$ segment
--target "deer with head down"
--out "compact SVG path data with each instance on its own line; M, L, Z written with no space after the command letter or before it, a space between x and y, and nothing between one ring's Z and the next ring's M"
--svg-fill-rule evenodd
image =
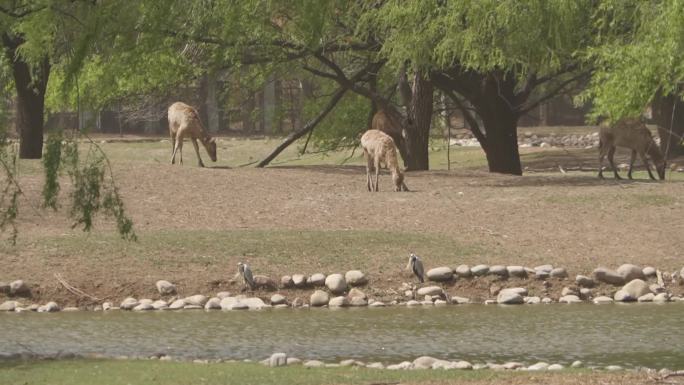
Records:
M638 153L646 168L651 179L656 179L652 173L646 153L654 164L660 180L665 180L665 174L666 162L658 146L653 139L650 131L643 122L637 119L623 119L612 125L602 125L599 132L599 178L603 178L603 160L607 156L614 173L616 179L622 179L618 173L614 163L614 154L617 147L625 147L631 149L631 156L628 174L628 178L632 180L632 173L633 167L637 153Z
M197 110L191 106L181 102L176 102L171 105L168 110L169 129L171 138L173 154L172 152L171 164L175 163L176 154L179 153L181 165L183 162L182 153L183 139L188 136L192 142L197 155L199 166L204 168L204 164L200 156L199 148L197 140L201 141L212 161L217 161L216 150L216 143L214 138L212 138L202 125Z
M361 144L367 164L366 166L367 184L368 191L379 191L378 183L379 171L383 165L389 169L392 176L393 183L395 187L395 191L409 191L404 181L404 176L399 167L395 144L393 139L390 136L379 130L372 129L365 132L361 138ZM371 174L374 170L375 176L374 182Z

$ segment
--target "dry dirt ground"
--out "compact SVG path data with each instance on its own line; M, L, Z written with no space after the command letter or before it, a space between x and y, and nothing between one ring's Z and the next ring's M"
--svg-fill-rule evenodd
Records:
M654 266L664 271L680 270L684 264L681 247L684 236L684 178L673 173L667 182L650 182L641 173L639 181L598 180L593 172L546 172L562 163L569 169L594 163L595 150L558 151L543 153L527 150L525 157L526 175L522 177L489 174L480 166L444 171L410 172L405 180L412 192L392 193L388 174L381 175L379 193L368 193L365 188L365 169L359 165L282 166L260 169L222 165L202 169L195 166L195 158L188 143L185 166L114 158L115 176L140 240L132 243L117 239L112 221L100 219L91 235L72 228L65 208L55 213L39 209L42 176L30 172L21 177L24 188L18 245L0 245L0 281L22 279L33 285L34 301L57 300L64 304L89 303L66 291L53 276L58 273L71 284L98 298L119 301L127 296L155 297L154 281L165 278L177 284L182 295L239 290L240 286L231 282L237 261L249 262L256 274L265 274L277 281L283 274L333 273L357 268L369 274L372 289L389 293L412 278L403 270L410 250L422 256L426 267L489 264L534 266L547 263L567 268L570 275L591 273L598 265L615 268L623 263ZM490 279L463 282L450 289L454 295L488 297ZM508 282L499 285L524 285L541 290L539 282ZM556 296L567 282L555 282L548 294ZM166 143L149 150L167 155ZM293 291L287 295L308 297L308 292ZM63 194L69 191L68 180L63 179Z

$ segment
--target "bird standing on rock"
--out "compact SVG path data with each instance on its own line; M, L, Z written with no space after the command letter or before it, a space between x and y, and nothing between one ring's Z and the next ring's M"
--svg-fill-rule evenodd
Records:
M418 279L420 283L424 283L424 270L423 265L421 260L418 256L413 253L410 253L409 262L406 269L411 269L413 273Z
M245 263L240 262L236 265L238 265L238 272L241 276L243 280L243 283L248 286L252 291L255 287L255 281L254 281L252 272L249 266Z

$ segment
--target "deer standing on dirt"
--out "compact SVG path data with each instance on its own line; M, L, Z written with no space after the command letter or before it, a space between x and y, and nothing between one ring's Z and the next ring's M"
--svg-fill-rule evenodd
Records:
M395 186L395 191L409 191L404 182L404 176L399 167L396 149L393 139L382 131L372 129L365 132L361 138L361 144L367 164L366 166L367 184L368 191L379 191L378 186L378 180L380 168L383 165L389 169ZM374 182L371 173L373 170L375 174L375 180Z
M171 105L168 110L169 129L172 143L172 153L171 164L175 163L176 154L179 153L181 166L183 164L182 149L184 137L190 137L197 155L199 166L204 168L204 164L200 156L199 147L197 141L199 139L205 148L212 161L217 161L216 150L216 142L202 126L197 110L191 106L181 102L176 102Z
M616 167L614 163L614 155L617 146L631 149L631 156L628 174L628 178L632 180L632 172L637 152L638 152L648 172L650 178L654 180L656 179L652 173L646 154L649 155L655 166L660 179L665 180L665 172L666 162L656 143L654 141L651 133L644 123L637 119L624 119L612 125L605 125L601 126L599 134L599 178L603 178L603 159L607 156L614 173L616 179L622 179L619 175Z

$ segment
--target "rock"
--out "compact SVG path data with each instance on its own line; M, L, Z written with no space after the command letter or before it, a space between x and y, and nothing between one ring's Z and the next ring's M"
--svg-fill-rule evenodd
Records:
M317 290L311 295L310 300L310 305L313 306L318 307L327 305L329 301L329 296L327 292L321 290Z
M349 300L349 306L356 307L360 307L369 305L367 299L358 297L354 297Z
M267 290L275 290L277 287L275 283L270 277L263 275L254 275L253 279L256 288L259 288Z
M357 298L367 299L367 298L366 294L362 291L356 288L352 288L347 295L348 299Z
M326 364L322 362L317 360L308 360L304 362L303 366L307 368L318 368L326 366L324 365Z
M270 299L271 306L272 305L286 304L286 297L280 294L273 294Z
M300 288L305 287L307 281L306 276L305 276L301 274L295 274L292 276L293 284L294 286Z
M507 269L508 275L514 277L520 278L524 278L527 277L527 272L523 266L508 266Z
M549 264L544 265L537 266L533 269L536 271L539 271L546 272L550 274L553 269L553 266Z
M455 274L459 277L461 277L466 278L471 276L472 274L470 267L467 265L459 265L455 270Z
M632 297L636 299L646 294L651 292L648 284L644 281L640 279L633 279L622 288L621 290L627 293Z
M10 288L10 284L5 282L0 282L0 293L5 294L10 294L11 289Z
M77 307L67 307L60 310L63 312L76 312L81 310Z
M504 289L499 292L497 299L497 304L523 304L524 302L523 296L517 292L509 289Z
M579 292L579 295L580 299L585 300L586 300L590 299L593 295L592 289L586 288L581 288Z
M110 310L113 306L111 302L105 302L102 305L103 312L104 311Z
M468 298L457 296L453 296L451 297L451 301L452 303L461 304L468 304L470 303L470 299Z
M271 367L278 367L287 365L287 357L286 353L274 353L269 357L268 362L268 366Z
M550 277L554 278L558 278L563 279L568 277L568 274L565 268L560 267L558 268L554 268L550 273Z
M568 295L564 296L559 299L559 303L566 303L570 304L575 303L580 303L582 302L580 298L578 296L574 295Z
M30 294L30 289L28 285L22 280L16 280L12 282L11 282L9 286L10 286L9 293L10 291L10 295L17 296L29 296Z
M228 297L232 297L232 294L229 292L223 291L216 294L216 297L222 300L223 299Z
M417 290L416 294L421 297L427 295L431 296L436 295L442 295L443 291L441 287L437 286L427 286L421 288Z
M387 305L383 302L379 301L375 301L371 303L370 302L369 307L384 307Z
M553 300L552 299L548 297L544 297L544 299L543 297L541 301L542 303L543 304L548 304L553 303Z
M439 267L428 270L427 275L428 280L438 282L444 282L449 281L453 279L453 272L451 268L447 267Z
M606 268L598 268L593 271L593 278L597 281L614 285L623 285L625 281L624 277L616 272Z
M624 281L627 282L631 281L635 279L644 279L643 269L635 265L631 264L623 264L616 271L619 275L623 277Z
M169 307L170 310L178 310L183 309L186 305L185 301L182 299L177 299L170 304Z
M182 308L185 310L199 310L204 308L202 306L194 305L186 305Z
M293 357L288 357L286 361L287 365L293 365L300 364L302 361L300 359Z
M646 278L648 278L655 277L657 272L655 268L650 266L647 266L642 269L643 276Z
M124 299L119 306L120 309L125 310L131 310L140 303L134 298L130 297L125 299Z
M522 363L516 362L508 362L502 365L503 369L510 370L514 370L520 368L524 366Z
M658 303L662 303L667 302L669 301L668 294L666 293L660 293L656 295L655 295L653 299L653 302Z
M143 302L144 303L140 303L131 310L135 311L142 311L155 310L154 306L151 303Z
M158 300L153 302L150 304L155 310L161 310L168 307L168 303L166 301L162 300Z
M48 302L48 303L44 305L39 307L37 311L40 312L56 312L60 311L60 308L58 304L54 302Z
M210 298L205 304L203 309L207 310L221 309L221 301L222 300L217 297L212 297L214 298Z
M549 278L550 276L550 272L540 270L536 270L535 273L535 278L539 280L545 280Z
M413 369L413 365L412 362L406 361L405 361L398 364L388 365L385 369L392 370L406 370Z
M264 303L264 301L257 297L252 297L248 298L244 298L239 300L239 302L245 305L251 310L259 310L263 308L270 307Z
M231 307L230 306L230 310L247 310L251 308L245 303L240 300L236 301L238 302L233 303Z
M160 295L171 295L176 294L176 286L168 281L164 280L158 280L155 285Z
M333 294L340 294L344 293L347 289L347 285L343 275L335 273L337 274L332 274L328 276L325 280L325 284L328 288Z
M550 365L547 363L543 362L539 362L535 364L528 367L527 368L528 371L542 371L547 370Z
M564 369L563 365L557 364L551 364L553 365L549 365L547 368L548 371L555 371Z
M580 287L592 288L596 285L593 279L589 277L582 275L577 275L575 280L576 284Z
M647 293L637 298L638 302L651 302L654 300L655 296L655 294L651 293Z
M577 360L575 361L571 364L572 369L573 368L579 368L583 366L583 365L582 361Z
M373 369L384 369L384 365L382 363L378 362L373 362L375 363L371 363L367 365L366 364L366 368Z
M333 307L342 307L349 306L349 302L345 296L338 296L330 299L328 303L328 306L332 308Z
M623 369L621 366L617 365L610 365L605 367L605 369L608 371L619 371Z
M15 301L4 301L0 306L0 311L15 311L15 309L17 306L17 302Z
M500 265L494 265L489 268L489 270L488 274L490 275L494 275L502 277L506 277L508 276L508 272L506 266Z
M280 280L281 287L286 288L290 288L294 286L294 282L291 276L287 275L281 277L281 282Z
M656 283L649 285L649 287L650 291L656 294L666 292L666 288Z
M579 293L577 289L578 288L570 287L564 287L561 292L561 296L573 295L577 296Z
M410 301L406 302L406 306L410 307L415 306L420 306L421 304L421 303L415 300L408 300Z
M605 296L601 296L594 298L593 303L596 304L601 304L612 303L613 301L613 299L609 297Z
M635 297L631 295L623 290L618 290L614 295L614 300L620 302L627 302L636 301L638 297Z
M470 269L472 274L475 276L483 276L489 273L489 267L490 266L481 264L475 266Z
M413 367L416 369L428 369L432 368L432 366L437 360L438 359L432 357L426 356L422 356L417 358L413 361Z
M317 287L321 287L325 285L326 280L326 276L324 274L320 273L316 273L312 275L307 279L307 283L311 286Z
M535 296L531 297L524 297L524 303L527 304L537 304L541 303L541 299L539 297Z
M206 296L202 295L195 295L188 297L184 298L186 305L191 305L203 307L209 299Z
M364 273L358 270L350 270L345 273L345 280L347 284L353 287L358 286L362 286L367 284L368 280Z

